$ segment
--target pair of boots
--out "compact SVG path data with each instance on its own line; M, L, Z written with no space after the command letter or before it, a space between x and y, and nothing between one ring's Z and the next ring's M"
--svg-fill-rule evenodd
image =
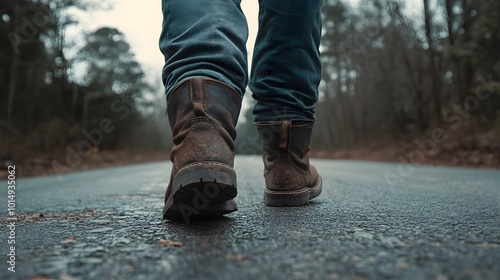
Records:
M192 216L220 216L237 210L234 200L237 194L237 183L234 168L235 144L236 132L235 128L241 107L241 97L235 90L223 83L207 78L193 78L182 83L170 95L167 102L167 111L172 132L174 146L170 155L173 165L169 184L165 196L164 219L184 219L187 223ZM309 200L320 195L322 183L317 171L309 162L308 152L313 123L307 122L280 121L266 124L258 124L258 130L264 149L264 173L266 185L264 200L265 204L271 206L296 206L308 204Z

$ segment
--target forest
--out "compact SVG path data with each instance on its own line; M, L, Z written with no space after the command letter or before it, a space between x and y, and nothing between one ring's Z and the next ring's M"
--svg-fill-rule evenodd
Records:
M321 49L323 69L315 128L311 146L314 156L392 161L408 160L417 163L435 163L500 168L500 0L423 0L420 10L412 10L401 0L363 0L355 7L343 0L324 0L322 44ZM171 146L170 133L164 113L165 105L162 86L159 81L152 81L137 60L124 34L112 26L87 31L82 42L76 42L67 36L66 29L79 23L68 11L72 8L87 12L111 8L106 1L90 0L6 0L0 2L0 148L0 162L14 161L28 169L72 170L85 163L106 161L119 163L112 154L123 153L126 158L130 153L159 154L166 160ZM242 153L261 153L250 110L245 110L238 129L237 152ZM416 150L426 158L415 159Z

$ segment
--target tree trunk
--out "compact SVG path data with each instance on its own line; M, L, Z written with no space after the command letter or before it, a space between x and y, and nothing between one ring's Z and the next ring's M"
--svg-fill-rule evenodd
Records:
M14 107L14 102L15 96L17 89L17 68L19 61L19 53L15 52L11 66L10 72L9 87L8 97L7 108L7 125L11 125L13 121L12 118Z
M473 80L474 72L474 68L472 64L472 58L469 56L467 56L462 59L461 67L463 71L462 74L461 101L460 99L461 104L464 100L470 93L472 89ZM463 45L466 46L472 41L472 37L471 30L474 20L474 18L471 13L473 9L472 2L469 0L462 0L462 14L463 20L462 24L463 34Z
M436 70L435 56L434 43L432 37L432 29L431 31L432 20L429 5L429 0L423 0L424 13L425 27L425 32L427 40L428 46L429 66L430 70L431 82L431 95L434 100L435 118L438 123L440 122L441 114L441 102L438 83L439 83L439 79L438 74Z

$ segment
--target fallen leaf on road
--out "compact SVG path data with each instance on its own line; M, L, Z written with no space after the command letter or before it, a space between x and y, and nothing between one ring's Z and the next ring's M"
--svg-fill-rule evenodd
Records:
M161 239L158 243L163 246L174 246L178 247L183 246L182 242L179 242L167 240Z
M246 259L247 258L243 255L235 254L227 254L226 257L226 259L236 261L242 261Z
M76 242L76 237L69 237L64 240L59 243L65 244L69 243Z

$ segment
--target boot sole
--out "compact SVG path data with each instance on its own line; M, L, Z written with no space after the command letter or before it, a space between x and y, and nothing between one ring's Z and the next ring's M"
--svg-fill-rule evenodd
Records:
M322 190L322 179L323 178L319 177L318 182L314 187L310 188L306 187L298 190L290 191L273 191L266 188L264 195L264 204L268 206L275 207L286 207L301 206L309 204L310 200L314 198L319 196Z
M174 179L172 185L172 195L167 200L163 209L163 219L176 220L184 219L188 223L192 218L220 216L237 211L237 206L233 199L237 194L236 173L231 167L215 163L198 163L179 170Z

